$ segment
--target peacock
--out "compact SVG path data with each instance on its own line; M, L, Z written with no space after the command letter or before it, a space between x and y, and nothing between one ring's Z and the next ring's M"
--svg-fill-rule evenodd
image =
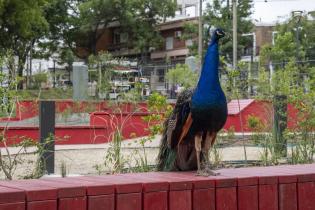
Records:
M209 150L214 143L218 132L225 124L227 117L227 103L225 95L221 87L219 79L219 58L218 45L219 39L225 36L223 29L216 29L212 34L210 43L207 50L199 80L195 89L188 89L183 91L178 97L174 109L164 123L164 129L159 152L157 169L160 171L180 171L197 170L198 175L217 175L219 174L211 170L209 159Z

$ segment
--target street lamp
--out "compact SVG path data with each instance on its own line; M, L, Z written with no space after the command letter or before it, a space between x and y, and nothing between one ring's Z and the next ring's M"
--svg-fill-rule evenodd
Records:
M199 14L198 31L198 52L200 63L200 69L198 73L200 74L201 73L202 59L202 50L203 46L202 46L203 41L203 37L202 35L203 31L202 14L202 0L200 0L199 3Z
M237 66L237 0L234 0L232 1L233 5L233 23L232 21L233 25L233 69L236 70Z
M57 87L56 86L56 64L58 57L56 56L52 56L53 62L53 88Z
M296 52L296 58L298 62L299 60L299 50L300 46L299 35L299 31L301 27L300 26L300 22L302 17L303 11L292 11L292 19L296 19L296 30L295 28L296 34L296 45L297 43Z
M254 33L246 33L241 35L244 37L247 36L252 36L253 38L252 51L251 60L248 73L248 80L251 81L252 77L252 70L253 62L255 58L256 54L256 34ZM249 94L253 94L253 88L251 84L249 82L248 86L248 90Z

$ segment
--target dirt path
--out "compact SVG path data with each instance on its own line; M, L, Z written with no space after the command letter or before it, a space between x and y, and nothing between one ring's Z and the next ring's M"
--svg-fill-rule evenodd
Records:
M72 174L97 174L98 172L95 166L98 165L104 165L106 152L111 144L108 143L104 144L72 145L56 145L55 160L55 170L56 174L60 174L60 169L62 164L65 164L67 169L67 173ZM134 167L143 155L143 149L139 143L139 139L132 139L130 140L126 140L122 142L122 155L127 162L126 167ZM27 154L23 154L21 163L17 167L14 178L20 178L29 174L30 174L35 165L36 157L33 153L36 148L28 148ZM227 161L244 160L244 148L241 146L232 146L219 149L218 150L222 160ZM148 164L155 165L159 147L160 136L157 136L153 141L145 143L145 151L147 155ZM258 147L248 146L246 148L248 160L258 160L262 149ZM18 148L9 148L11 154L15 154L18 150ZM4 148L1 149L2 154L7 154ZM0 178L4 178L3 172L0 172Z

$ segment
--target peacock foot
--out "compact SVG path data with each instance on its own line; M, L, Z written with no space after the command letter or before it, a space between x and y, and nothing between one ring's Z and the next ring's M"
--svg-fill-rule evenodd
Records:
M220 175L220 173L214 170L211 170L211 169L207 167L207 168L204 169L206 170L209 175L210 173L210 176L216 176Z
M203 170L197 170L196 175L197 176L206 176L204 177L210 176L206 170L202 169Z
M198 170L196 174L196 176L207 176L205 177L212 176L216 176L220 175L220 173L209 169L210 168L203 168L205 169Z
M202 176L216 176L220 175L220 173L214 170L213 169L213 168L210 163L204 163L201 168L203 168L197 171L197 175Z

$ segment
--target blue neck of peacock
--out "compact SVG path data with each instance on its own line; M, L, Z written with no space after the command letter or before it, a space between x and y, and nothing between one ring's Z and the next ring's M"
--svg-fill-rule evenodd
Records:
M221 86L220 86L218 70L219 62L218 43L218 39L215 39L210 42L205 57L204 62L199 80L197 86L197 88L200 92L200 90L204 90L205 92L221 90Z

